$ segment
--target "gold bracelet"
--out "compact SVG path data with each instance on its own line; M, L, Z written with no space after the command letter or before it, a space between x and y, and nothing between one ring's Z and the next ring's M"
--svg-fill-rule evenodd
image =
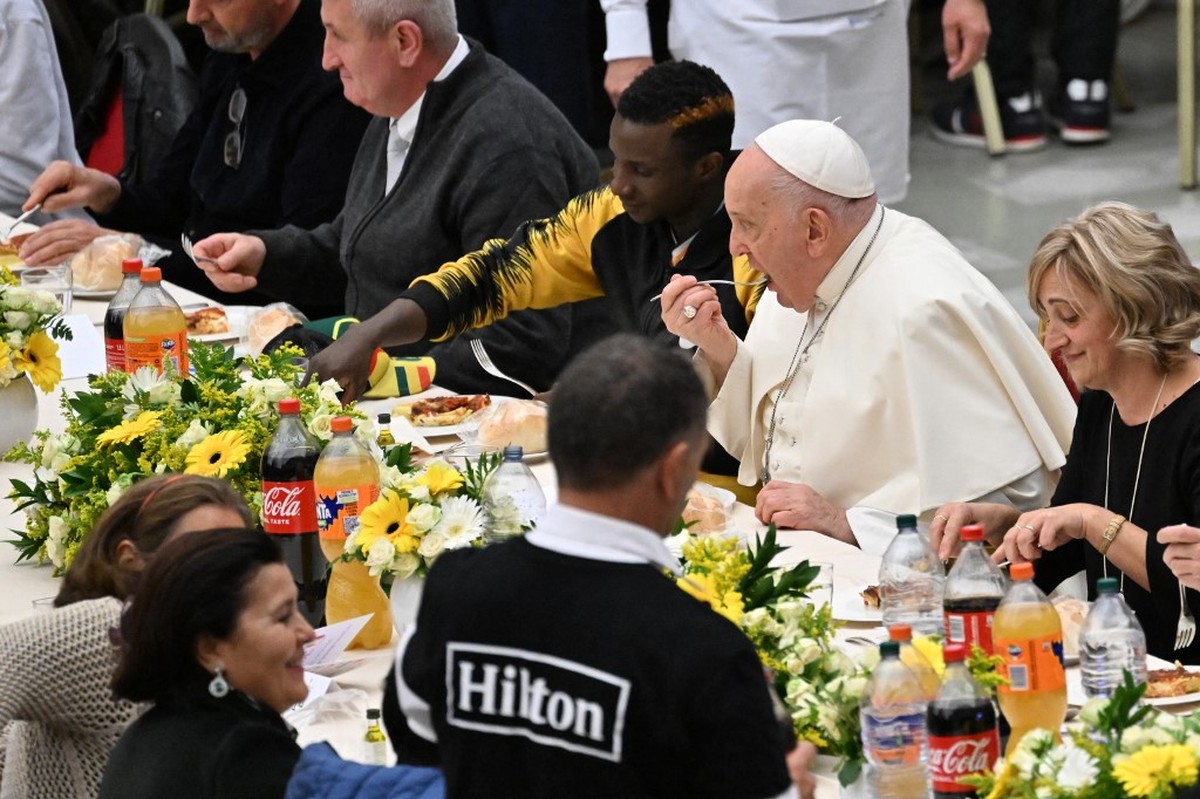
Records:
M1109 549L1127 520L1122 515L1115 515L1108 524L1102 536L1103 542L1099 548L1100 555L1105 555Z

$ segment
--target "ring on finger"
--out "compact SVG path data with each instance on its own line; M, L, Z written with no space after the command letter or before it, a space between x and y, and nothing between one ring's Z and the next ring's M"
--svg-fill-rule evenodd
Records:
M1036 532L1034 527L1033 526L1028 524L1023 524L1025 525L1020 525L1021 529L1026 529L1031 531L1032 532Z
M949 521L949 517L945 515L939 514L933 517L933 520Z
M682 312L685 317L690 320L694 318L697 314L697 310L693 305L688 304L683 307Z

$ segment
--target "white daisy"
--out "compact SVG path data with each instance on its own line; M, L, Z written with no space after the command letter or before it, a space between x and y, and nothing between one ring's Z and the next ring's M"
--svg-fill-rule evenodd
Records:
M433 531L445 537L445 549L456 549L469 546L483 534L486 519L481 508L474 500L467 497L451 497L444 500L441 505L441 518Z

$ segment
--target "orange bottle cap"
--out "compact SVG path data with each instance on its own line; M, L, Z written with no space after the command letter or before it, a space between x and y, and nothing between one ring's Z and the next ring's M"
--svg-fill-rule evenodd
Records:
M141 272L143 268L143 263L141 259L126 259L122 261L122 274L137 274Z
M141 271L141 280L143 283L161 281L162 278L161 267L143 267Z
M1034 567L1032 562L1010 564L1009 575L1012 580L1024 580L1031 579L1034 574Z
M352 418L347 416L339 416L333 418L330 423L331 432L347 432L352 430L354 426Z
M888 626L889 638L893 641L910 641L912 638L912 628L910 624L894 624Z

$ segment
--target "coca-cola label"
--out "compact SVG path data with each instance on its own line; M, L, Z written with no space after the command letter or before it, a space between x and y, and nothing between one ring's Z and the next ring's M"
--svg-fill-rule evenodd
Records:
M312 480L295 482L263 482L263 527L267 533L285 535L313 532L317 530L317 506L315 489Z
M999 756L999 740L997 730L993 728L980 733L957 736L930 736L928 740L929 752L929 764L934 792L971 794L975 789L959 782L959 778L980 773L991 768Z
M970 645L974 644L978 646L990 655L994 650L992 631L994 612L990 610L981 612L962 612L946 611L944 615L946 639L946 643L959 643L967 645L969 650Z

